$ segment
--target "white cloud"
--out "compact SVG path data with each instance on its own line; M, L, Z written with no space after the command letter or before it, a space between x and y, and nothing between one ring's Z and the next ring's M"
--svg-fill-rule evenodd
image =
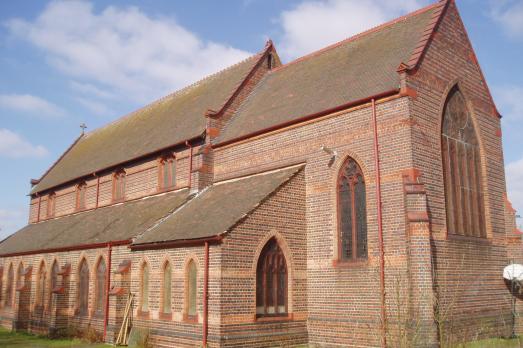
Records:
M82 97L76 97L75 100L84 107L88 110L96 115L101 116L106 116L112 114L113 112L106 104L90 99Z
M503 116L503 119L510 122L515 121L523 121L523 88L515 85L510 86L506 86L498 87L493 88L493 92L496 100L500 107L500 111Z
M0 107L2 108L29 113L30 113L36 117L57 117L62 116L66 113L60 107L41 98L36 96L25 94L5 94L0 96Z
M116 94L108 90L103 89L92 84L87 83L83 83L75 81L70 81L70 85L73 90L78 92L82 94L87 94L102 99L114 99L117 97Z
M291 10L283 12L280 17L283 32L281 50L283 57L290 59L303 55L356 34L413 10L417 9L427 4L427 0L368 0L364 1L358 0L319 0L303 2Z
M506 173L508 192L508 196L514 207L520 215L523 215L523 157L519 160L514 162L509 163L506 167Z
M508 34L514 37L518 37L523 38L523 2L520 0L498 0L494 1L491 1L491 11L490 13L492 18L501 25Z
M11 34L27 41L43 50L51 64L65 74L84 84L93 86L99 90L111 90L129 100L143 102L165 94L195 81L202 77L235 63L247 57L249 53L220 43L204 41L171 19L162 17L154 18L142 12L136 7L122 7L110 6L99 12L95 12L91 3L84 1L61 1L52 1L35 20L12 19L5 24Z
M2 240L22 227L27 224L27 211L20 209L0 209L0 240Z
M0 157L16 158L33 157L43 157L48 154L48 150L41 145L33 145L29 142L16 133L4 128L0 128Z

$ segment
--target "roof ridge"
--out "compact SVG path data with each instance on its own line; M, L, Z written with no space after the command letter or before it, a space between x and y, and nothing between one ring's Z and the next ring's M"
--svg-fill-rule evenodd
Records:
M216 77L218 75L234 68L254 58L263 54L263 52L259 52L248 57L232 65L226 67L218 71L204 77L190 84L151 102L116 119L102 126L91 131L86 133L86 137L92 135L97 132L102 130L119 122L129 118L138 113L146 110L166 100L182 93L206 81Z
M257 63L253 67L253 68L246 72L244 76L240 79L238 83L234 88L230 96L224 102L219 108L219 110L216 110L215 114L221 113L226 107L235 97L238 93L241 88L248 78L260 64L265 56L274 46L271 39L269 39L266 45L262 51L251 57L259 56Z
M340 46L347 43L354 41L362 37L367 35L381 30L391 26L412 17L426 12L438 6L443 2L450 1L448 0L440 0L437 2L402 16L396 18L389 21L376 26L354 35L330 45L305 55L271 70L270 73L276 72L289 66L302 61L313 57Z
M435 31L439 25L449 5L452 0L442 0L434 5L437 9L432 16L430 20L422 34L418 43L413 50L407 64L409 70L415 70L420 64L426 50L429 45Z

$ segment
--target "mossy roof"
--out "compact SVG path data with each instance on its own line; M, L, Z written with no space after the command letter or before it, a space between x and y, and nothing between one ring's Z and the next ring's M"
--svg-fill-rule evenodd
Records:
M228 231L238 222L245 217L281 186L289 180L304 167L299 165L255 175L214 184L189 201L165 219L159 224L134 240L133 245L159 243L173 241L197 239L218 236Z
M105 207L27 225L0 243L0 255L52 249L128 240L142 233L187 201L188 195L188 188L178 191L150 197L129 202Z
M441 5L436 4L377 28L361 34L277 68L268 73L238 110L215 143L225 142L233 139L251 134L313 114L339 106L393 90L399 90L400 78L397 70L401 63L408 63L411 56L425 37L426 30L441 11Z
M32 188L31 193L40 192L83 176L89 175L100 170L155 152L202 135L205 131L206 123L205 113L208 109L219 111L260 59L262 54L257 54L239 63L159 100L120 119L101 128L85 134L45 173L38 184Z

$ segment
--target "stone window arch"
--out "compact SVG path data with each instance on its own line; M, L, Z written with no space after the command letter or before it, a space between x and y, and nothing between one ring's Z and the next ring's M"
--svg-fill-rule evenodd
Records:
M105 260L103 257L100 257L96 267L96 274L95 297L95 304L94 302L95 307L94 309L96 314L99 315L103 314L105 301L107 294L107 268Z
M442 126L442 153L447 223L447 230L449 234L475 237L486 237L486 228L484 208L484 196L482 184L482 179L480 147L472 116L467 105L465 98L456 85L450 92L445 103Z
M257 317L270 316L286 316L288 313L288 276L287 263L283 252L275 238L271 238L264 246L260 254L257 265L256 274L256 313Z
M89 289L90 273L88 264L86 259L83 257L79 265L78 272L78 280L77 284L78 294L78 313L81 315L88 315L89 297Z
M367 259L368 254L367 231L366 196L366 190L364 176L360 165L353 158L348 157L341 167L338 176L337 185L338 239L338 256L340 261L354 261Z

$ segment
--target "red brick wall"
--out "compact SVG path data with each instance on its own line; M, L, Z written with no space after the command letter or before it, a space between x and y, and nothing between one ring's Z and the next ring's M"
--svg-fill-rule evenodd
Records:
M509 307L508 294L502 279L502 270L507 263L506 232L503 197L506 191L499 120L478 66L455 5L452 1L416 74L408 77L408 86L417 90L417 97L412 99L410 106L412 113L413 161L414 167L421 171L421 180L427 190L427 201L431 222L433 264L435 268L435 282L441 301L441 306L450 312L445 318L453 322L445 326L445 333L457 340L470 339L474 337L509 333ZM481 148L488 239L484 240L462 238L458 240L447 236L444 188L440 138L443 104L450 89L456 82L466 98L472 112Z

